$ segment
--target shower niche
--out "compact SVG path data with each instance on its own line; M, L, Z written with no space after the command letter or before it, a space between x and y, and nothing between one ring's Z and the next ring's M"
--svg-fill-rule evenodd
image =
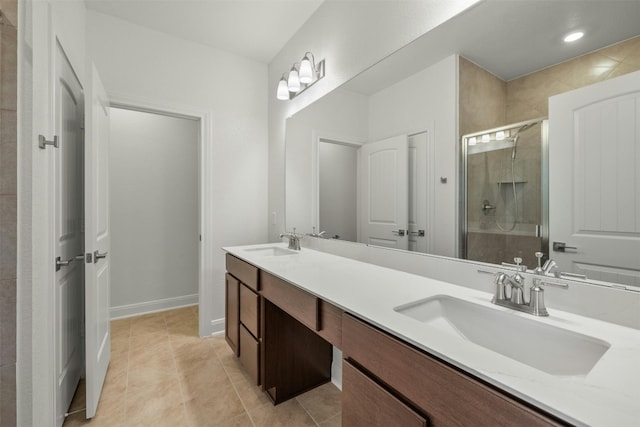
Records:
M463 167L461 208L462 252L465 259L493 263L512 262L515 256L521 257L526 265L533 266L536 262L534 253L540 251L548 255L548 203L547 178L547 119L539 118L465 135L462 139Z

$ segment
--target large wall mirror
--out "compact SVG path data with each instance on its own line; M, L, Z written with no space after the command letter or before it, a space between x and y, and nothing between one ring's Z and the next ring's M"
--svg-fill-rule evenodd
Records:
M426 34L286 120L286 226L307 233L322 233L323 237L492 263L522 258L528 267L535 266L534 252L543 251L546 257L560 260L563 271L585 274L592 279L640 287L640 171L640 88L634 89L640 80L640 0L556 1L525 0L519 1L485 0ZM584 31L583 39L565 44L563 37L574 31ZM585 254L586 247L605 248Z

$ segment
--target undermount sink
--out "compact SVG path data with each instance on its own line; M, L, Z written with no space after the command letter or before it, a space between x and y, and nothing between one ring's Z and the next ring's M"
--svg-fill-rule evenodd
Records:
M271 246L269 247L264 247L256 248L244 249L245 251L250 252L256 255L267 256L280 256L297 254L298 252L291 250L275 246Z
M567 376L587 375L609 348L610 344L596 338L545 324L533 318L529 319L515 314L444 295L439 295L396 307L395 311L429 325L434 328L455 334L477 345L552 375Z

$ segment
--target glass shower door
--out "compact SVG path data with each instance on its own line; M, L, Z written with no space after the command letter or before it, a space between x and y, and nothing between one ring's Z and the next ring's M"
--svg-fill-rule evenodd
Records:
M537 119L466 135L462 138L464 161L464 188L463 253L463 258L491 263L512 262L514 257L522 257L524 265L536 266L535 252L548 253L547 225L548 215L546 120Z

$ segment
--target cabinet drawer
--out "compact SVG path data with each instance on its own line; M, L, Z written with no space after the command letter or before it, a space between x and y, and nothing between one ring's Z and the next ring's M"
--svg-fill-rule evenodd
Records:
M478 426L515 425L538 426L560 425L553 419L537 412L495 389L427 355L349 315L345 314L343 318L343 355L345 359L354 361L404 397L407 401L427 414L431 423L435 426L442 425L469 425Z
M259 277L258 272L258 268L227 253L226 256L226 267L227 271L238 279L247 286L255 291L259 291L259 285L258 281Z
M343 364L343 379L342 400L343 404L342 415L342 427L356 426L385 427L390 426L427 427L427 420L410 408L345 360Z
M267 299L285 311L290 315L308 327L315 331L319 331L318 310L318 298L276 277L262 271L260 273L260 279L263 297Z
M259 325L259 295L254 292L242 283L240 286L240 321L255 338L260 338L259 334L260 330Z
M259 341L255 339L243 325L240 325L240 360L249 375L254 382L259 385L259 363L260 345Z
M237 356L239 353L239 301L239 284L238 280L229 274L225 274L225 338L227 342Z
M334 346L340 349L342 348L342 321L343 311L339 308L323 300L319 300L319 319L320 327L318 334Z

